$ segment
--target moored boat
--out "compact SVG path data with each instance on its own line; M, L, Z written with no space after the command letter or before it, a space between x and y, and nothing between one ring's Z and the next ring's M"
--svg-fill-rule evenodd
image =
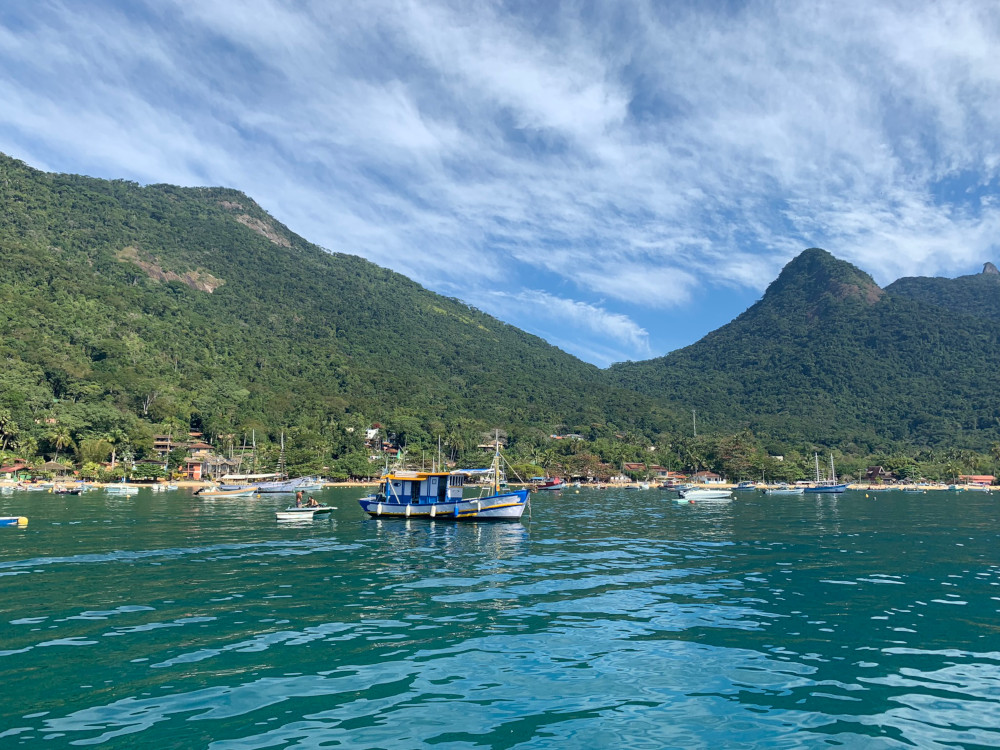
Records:
M305 492L319 490L323 484L313 477L283 478L281 474L270 473L272 474L230 474L223 476L219 489L226 490L250 490L256 493L263 494L293 493L301 491Z
M562 479L557 477L551 478L534 478L542 480L534 485L534 489L541 491L550 491L561 490L566 486L566 482Z
M0 526L12 526L23 527L28 524L28 518L21 516L12 516L8 517L0 517Z
M842 493L846 491L848 485L845 483L837 483L832 453L830 456L830 474L828 478L822 478L820 473L818 457L818 453L814 453L816 464L816 475L814 484L805 490L811 493Z
M725 489L693 488L689 489L679 490L678 493L681 499L690 501L695 500L710 500L731 499L732 495L732 490Z
M257 494L256 488L252 487L241 489L223 489L215 487L205 487L195 492L195 496L216 498L221 497L249 497Z
M276 520L310 520L317 516L326 516L336 509L334 506L322 505L315 506L289 507L275 513Z
M773 487L766 488L762 491L767 495L794 495L803 494L805 490L803 487L792 487L786 484L784 484Z
M103 488L106 493L114 495L130 495L137 494L139 490L138 487L122 483L108 484Z
M387 518L409 518L471 520L519 520L528 504L529 489L504 490L505 482L498 445L491 468L486 472L491 481L478 498L464 498L464 491L466 472L458 470L452 472L392 470L383 475L377 493L359 499L360 507L372 517ZM484 474L483 470L472 470L476 474Z

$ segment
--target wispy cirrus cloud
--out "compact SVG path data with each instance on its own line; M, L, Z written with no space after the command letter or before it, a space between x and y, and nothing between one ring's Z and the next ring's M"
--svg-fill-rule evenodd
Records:
M389 0L346 3L200 0L135 3L14 0L0 9L0 148L44 168L147 181L230 185L244 190L298 233L330 249L358 253L440 290L477 300L495 289L495 315L527 289L550 288L518 312L517 324L597 363L660 353L682 325L692 340L706 331L693 311L710 307L738 312L803 247L822 246L869 271L883 284L901 275L967 272L996 252L1000 155L1000 73L992 58L1000 43L1000 9L990 2L754 4L719 6L653 3L522 6Z

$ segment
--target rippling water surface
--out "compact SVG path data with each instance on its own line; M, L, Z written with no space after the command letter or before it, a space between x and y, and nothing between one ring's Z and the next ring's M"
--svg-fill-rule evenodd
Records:
M532 498L531 519L521 524L367 520L355 504L359 491L327 490L321 498L339 507L331 521L278 524L272 514L287 498L202 500L182 491L120 498L93 491L77 498L26 492L0 497L0 515L29 515L27 529L0 528L0 747L355 748L593 748L1000 747L1000 498L976 493L857 493L779 498L745 495L730 503L679 504L660 491L568 491Z

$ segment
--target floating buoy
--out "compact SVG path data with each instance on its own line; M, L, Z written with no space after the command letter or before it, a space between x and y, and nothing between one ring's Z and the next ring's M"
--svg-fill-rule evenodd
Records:
M408 519L409 518L411 514L411 506L407 505L405 509L405 515Z
M383 504L379 503L376 506L376 515L380 516L382 513L382 505Z
M436 505L432 505L430 509L430 517L432 518L436 517Z

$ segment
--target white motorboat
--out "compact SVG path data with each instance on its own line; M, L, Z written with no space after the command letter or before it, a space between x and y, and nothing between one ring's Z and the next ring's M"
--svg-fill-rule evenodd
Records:
M695 489L678 490L681 499L689 501L706 500L713 500L732 499L732 491L729 489L693 488Z
M333 506L323 505L318 506L288 507L275 513L276 520L288 521L289 520L310 520L318 516L329 515L332 511L337 509Z

